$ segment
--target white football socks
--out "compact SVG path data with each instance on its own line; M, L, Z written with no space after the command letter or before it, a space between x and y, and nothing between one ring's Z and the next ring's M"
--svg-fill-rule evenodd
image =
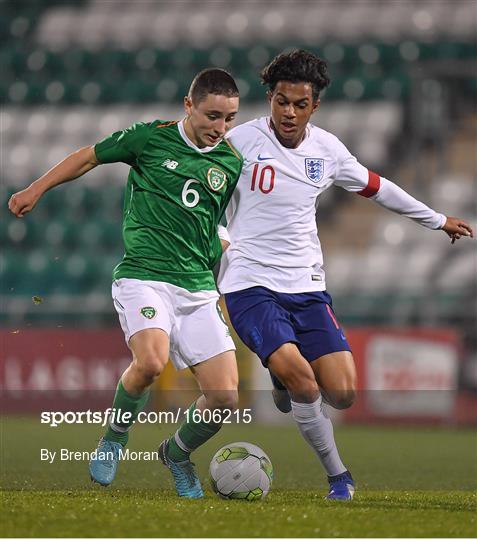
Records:
M299 428L302 435L314 450L318 456L328 475L333 476L343 473L347 470L340 458L338 452L334 438L332 422L323 410L321 394L314 403L299 403L291 401L293 416Z

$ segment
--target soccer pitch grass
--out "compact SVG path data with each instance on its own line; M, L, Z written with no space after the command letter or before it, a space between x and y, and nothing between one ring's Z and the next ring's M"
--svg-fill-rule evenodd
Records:
M477 532L477 435L474 430L458 430L447 428L414 428L339 426L335 431L343 459L353 473L357 484L355 499L348 503L328 502L323 499L327 489L326 479L316 458L292 424L284 426L228 425L212 440L194 454L194 460L207 493L204 499L190 501L176 498L167 468L154 461L121 462L114 485L106 489L90 482L85 461L49 463L39 461L39 448L54 450L64 447L74 450L92 450L102 430L96 426L62 426L55 428L40 425L38 419L9 417L2 420L2 508L0 535L5 537L356 537L474 537ZM275 476L272 491L265 500L254 502L220 500L213 494L206 479L210 458L221 445L237 441L247 441L261 446L272 459ZM155 450L160 442L175 426L135 426L129 445L132 450Z

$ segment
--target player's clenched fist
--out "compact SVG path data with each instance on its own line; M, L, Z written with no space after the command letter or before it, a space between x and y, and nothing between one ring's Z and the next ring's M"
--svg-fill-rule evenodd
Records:
M12 195L9 201L8 206L11 212L18 217L23 217L23 215L32 210L36 204L39 198L40 194L38 193L31 186Z

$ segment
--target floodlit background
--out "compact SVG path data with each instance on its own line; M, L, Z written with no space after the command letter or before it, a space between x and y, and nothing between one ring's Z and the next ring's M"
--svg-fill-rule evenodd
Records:
M2 0L0 7L2 77L0 81L1 116L0 265L3 370L1 376L8 411L29 409L24 400L8 399L19 391L52 390L58 406L68 407L87 390L111 390L129 358L110 297L111 270L122 256L121 225L123 191L128 168L123 164L101 166L80 180L47 193L32 214L19 221L7 211L7 199L79 146L94 144L108 134L140 120L181 118L182 100L196 71L211 66L226 68L236 77L242 95L238 123L267 114L268 108L257 73L280 51L301 46L327 59L332 80L312 121L339 136L364 165L392 180L440 212L465 218L476 227L477 11L475 2L467 0L361 1L226 1ZM317 212L318 228L325 255L328 289L354 349L362 389L370 391L342 419L346 421L381 421L475 423L477 389L476 314L477 266L475 241L464 239L451 246L444 233L430 231L336 187L324 195ZM267 388L267 376L256 360L239 345L242 390ZM191 379L168 370L159 384L163 389L194 388ZM278 421L270 398L249 398L258 409L257 419ZM32 409L44 407L40 399Z

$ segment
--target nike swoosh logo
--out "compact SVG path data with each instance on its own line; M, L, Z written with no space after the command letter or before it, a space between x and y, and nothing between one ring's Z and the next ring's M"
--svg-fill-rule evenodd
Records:
M257 158L259 161L263 161L267 160L276 159L273 157L263 157L259 154L257 157Z

